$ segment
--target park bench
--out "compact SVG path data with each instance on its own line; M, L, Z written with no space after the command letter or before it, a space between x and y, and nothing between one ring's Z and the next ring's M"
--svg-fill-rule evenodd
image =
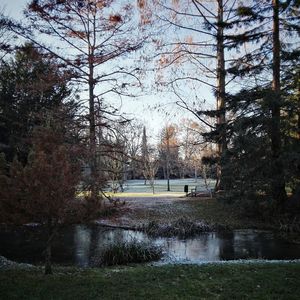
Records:
M191 197L202 196L208 196L212 197L212 192L214 192L210 189L208 190L203 186L195 186L195 188L191 189L190 197L191 195Z
M203 187L201 186L195 186L195 188L191 189L191 197L196 197L199 192L203 191Z

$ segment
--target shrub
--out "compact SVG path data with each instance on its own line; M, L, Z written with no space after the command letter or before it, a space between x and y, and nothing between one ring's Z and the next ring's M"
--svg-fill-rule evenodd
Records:
M109 245L97 256L92 259L92 266L102 266L125 265L131 263L142 263L152 261L156 261L160 259L163 255L163 251L162 247L153 244L149 242L141 242L133 239L133 240L116 244Z
M151 236L173 237L175 236L183 238L189 237L205 232L213 230L210 226L205 223L197 223L190 220L186 218L179 218L179 219L167 225L160 225L154 221L152 221L142 227L141 230Z

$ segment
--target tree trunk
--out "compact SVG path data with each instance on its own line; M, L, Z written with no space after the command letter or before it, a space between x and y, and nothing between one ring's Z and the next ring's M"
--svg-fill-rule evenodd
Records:
M276 203L278 209L282 209L283 204L286 199L285 183L283 170L283 166L280 158L282 145L281 139L280 126L280 109L281 105L280 100L280 50L279 27L279 0L272 0L273 12L273 80L272 82L273 98L271 110L272 114L271 131L271 139L272 161L272 176L273 176L271 185L273 201Z
M167 186L167 191L170 191L170 134L167 127L166 128L166 141L167 145L166 154L166 164Z
M155 193L155 180L153 179L151 179L151 184L153 196Z
M298 118L297 124L298 138L300 141L300 111L297 116ZM300 91L298 94L300 95ZM299 97L300 99L300 96Z
M47 275L52 274L52 270L51 257L51 243L49 243L47 242L45 257L45 275Z
M48 234L46 245L45 254L45 275L53 274L52 273L52 260L51 258L52 254L51 252L52 242L54 234L51 217L50 219L49 217L47 224L47 228Z
M224 52L223 19L223 0L218 0L218 19L217 39L217 126L219 133L219 139L217 145L217 153L218 157L217 170L217 179L215 189L217 191L222 189L222 168L221 159L225 149L226 149L226 134L225 121L226 123L225 114L225 63Z
M97 186L98 186L97 180L98 180L97 171L97 167L96 144L96 133L95 114L95 110L94 87L94 75L93 56L94 56L92 47L89 44L89 79L88 83L89 89L89 129L90 151L90 157L91 179L90 186L91 192L91 196L94 198L98 196L98 190Z
M167 185L167 191L170 191L170 165L169 158L169 154L167 154L167 164L166 169ZM167 152L169 151L168 149Z

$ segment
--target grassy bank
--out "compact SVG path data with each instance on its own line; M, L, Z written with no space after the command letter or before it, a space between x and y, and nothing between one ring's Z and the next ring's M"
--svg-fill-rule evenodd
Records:
M300 243L300 236L299 231L285 230L283 225L290 220L283 216L272 217L264 218L259 215L246 216L238 207L222 203L214 198L184 198L182 199L178 199L172 203L162 203L155 207L146 209L144 208L137 208L129 212L128 219L131 224L146 224L150 222L154 222L158 224L173 223L182 218L195 222L202 221L213 228L240 229L260 229L275 230L285 239L295 243ZM288 222L286 227L289 227Z
M39 271L21 271L13 270L0 272L0 299L7 299L117 299L299 299L300 291L300 263L266 264L242 264L204 265L203 266L185 265L155 267L145 266L118 268L93 269L82 271L71 269L57 269L56 274L46 277Z
M173 222L181 218L185 218L194 221L199 221L201 220L209 224L219 224L232 229L258 228L260 229L273 228L275 225L260 219L248 218L241 214L238 209L231 206L220 203L216 199L206 198L182 198L170 204L161 204L152 208L142 208L144 207L136 208L129 212L128 216L133 224L141 223L145 223L153 221L159 223Z

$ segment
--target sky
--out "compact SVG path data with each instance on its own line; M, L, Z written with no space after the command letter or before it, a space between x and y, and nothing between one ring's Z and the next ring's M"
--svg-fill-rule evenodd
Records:
M191 113L181 109L173 103L174 103L176 97L170 93L156 93L153 88L153 94L148 90L147 94L139 93L140 96L133 98L125 98L120 101L116 99L115 104L120 108L121 112L125 113L129 118L136 118L146 124L148 135L154 143L158 138L161 128L167 124L174 123L180 124L180 120L184 118L190 118L196 120ZM24 9L28 0L0 0L0 9L4 10L4 13L16 19L23 19L22 12ZM207 91L202 92L207 97L209 97ZM162 108L159 110L155 109L158 105Z

